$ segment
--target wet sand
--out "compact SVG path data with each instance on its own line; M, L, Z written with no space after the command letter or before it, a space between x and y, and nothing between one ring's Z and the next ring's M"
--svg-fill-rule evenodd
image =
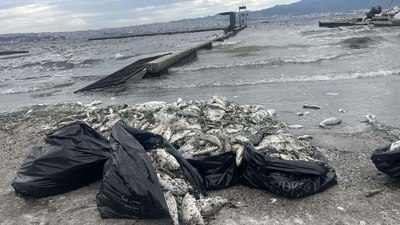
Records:
M312 129L307 128L296 130L292 130L294 134L312 133L313 137L311 144L323 148L323 153L328 158L338 174L338 184L323 192L304 198L293 200L277 196L267 192L246 187L240 185L223 190L210 192L210 195L219 195L235 201L241 201L245 207L237 208L225 207L216 215L208 220L208 224L244 224L248 225L273 224L398 224L400 203L399 186L399 181L388 177L377 170L370 160L370 155L374 149L388 144L390 140L397 137L384 132L373 129L369 124L358 122L357 129L342 129L350 125L342 124L330 129L314 129L315 124L309 124ZM102 220L96 206L95 198L100 186L100 182L95 183L81 189L60 195L34 200L26 200L14 196L14 191L10 184L22 162L32 147L43 144L43 138L46 132L43 128L47 125L68 116L72 116L74 112L68 104L48 107L39 106L11 113L0 114L0 136L1 162L0 173L2 178L0 184L0 223L5 225L14 224L169 224L166 220L160 221L115 219ZM34 111L26 114L30 109ZM371 192L376 194L369 196Z

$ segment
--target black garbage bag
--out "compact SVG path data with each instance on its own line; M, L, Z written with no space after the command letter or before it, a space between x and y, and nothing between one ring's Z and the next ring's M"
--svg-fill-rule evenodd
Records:
M236 166L236 154L233 152L227 152L216 156L213 156L200 159L188 159L189 163L198 170L202 177L207 190L217 190L222 189L233 186L239 183L241 175L239 170Z
M163 192L156 175L148 154L140 143L121 126L117 125L112 128L110 143L112 148L111 157L104 168L103 182L100 190L96 198L99 211L102 218L151 218L155 219L164 218L169 218L168 207L164 198Z
M328 163L326 158L315 148L315 158L324 161L319 163L315 162L284 160L269 157L259 152L250 144L245 144L243 164L242 167L242 183L248 186L268 191L278 195L290 198L296 198L308 196L322 191L336 184L336 172Z
M371 155L371 159L374 164L378 170L392 177L400 177L400 151L398 150L390 151L390 145L383 148L376 149Z
M22 164L16 176L12 182L14 188L17 196L29 198L33 198L42 197L64 193L87 185L101 179L104 165L109 158L110 154L110 146L108 140L93 129L87 125L81 122L77 122L64 126L45 136L45 146L34 147Z
M122 126L120 125L123 129L131 134L144 148L147 151L158 148L163 148L167 150L169 154L171 154L178 162L183 170L185 175L205 198L207 196L207 192L203 182L202 176L200 174L176 149L172 144L167 141L160 135L156 134L146 131L126 126Z
M120 125L116 125L112 128L111 141L112 152L110 160L105 164L104 171L103 182L100 190L97 196L97 205L102 218L112 218L155 219L170 218L168 209L162 189L159 183L149 156L144 147L151 149L156 146L167 145L161 136L125 126ZM195 169L191 167L189 163L176 152L176 158L184 170L185 174L189 171L200 184L201 189L206 189L202 186L202 181L201 177Z

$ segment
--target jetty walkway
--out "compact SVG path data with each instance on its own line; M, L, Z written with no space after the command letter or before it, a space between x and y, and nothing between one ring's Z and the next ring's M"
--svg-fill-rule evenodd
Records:
M80 89L74 92L75 93L79 92L105 88L115 86L124 83L128 80L136 80L148 77L157 76L168 70L168 68L196 54L198 50L206 49L211 51L213 42L220 42L224 40L234 36L239 32L246 28L248 26L244 26L237 28L232 31L227 33L220 37L215 38L190 47L167 54L152 57L139 60L96 82L90 85Z

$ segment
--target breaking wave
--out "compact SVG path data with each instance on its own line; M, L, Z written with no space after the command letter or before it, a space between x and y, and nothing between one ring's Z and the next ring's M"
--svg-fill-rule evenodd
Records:
M139 84L136 84L135 87L148 88L164 88L171 89L188 88L211 87L243 86L260 85L264 84L279 83L305 82L328 81L344 80L357 79L362 79L382 77L386 77L391 76L400 75L400 69L391 70L390 69L386 70L380 70L368 72L360 72L338 73L305 76L289 77L281 77L258 79L216 79L204 81L179 83L175 82L173 83L162 81L154 82L154 80Z
M301 35L303 36L307 36L324 35L329 35L343 31L343 28L339 27L335 28L327 29L311 30L308 30L300 32Z
M98 63L104 61L101 59L84 59L86 60L76 61L69 60L63 61L47 61L35 62L31 62L16 66L4 66L3 69L9 69L7 70L15 69L19 70L24 69L32 69L42 71L66 70L68 70L81 67L90 67Z
M356 53L342 53L344 54L328 55L322 55L324 54L314 56L304 55L299 55L291 57L285 58L280 58L270 59L255 61L250 61L239 63L235 62L235 63L219 65L211 65L193 66L193 65L177 67L173 67L168 70L173 72L196 71L200 71L216 69L224 69L244 67L254 67L274 65L295 64L309 64L316 63L324 61L333 60L352 55Z
M215 42L213 43L213 47L224 46L233 46L237 45L242 41L226 41L222 42Z
M0 57L0 60L4 60L15 59L27 57L31 55L31 54L28 53L28 54L17 55L13 56Z
M67 83L62 83L56 84L52 83L40 84L33 86L28 86L30 87L24 86L20 86L16 87L8 88L1 90L0 95L13 94L29 93L32 92L47 90L59 88L62 88L74 85L76 83L74 82L65 82Z
M135 57L138 55L136 54L125 55L121 53L117 53L113 58L117 60L125 60L130 58Z
M20 81L27 80L36 80L46 78L53 77L49 75L44 75L42 76L34 76L21 78L17 78L14 80L22 80Z

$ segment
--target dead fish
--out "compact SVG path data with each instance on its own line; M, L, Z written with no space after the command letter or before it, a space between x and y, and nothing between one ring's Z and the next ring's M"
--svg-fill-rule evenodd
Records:
M275 144L283 143L287 141L284 140L284 135L285 134L281 133L277 135L268 135L263 138L256 148L257 150L267 148L267 146L274 143Z
M121 117L117 114L112 113L112 114L107 115L103 117L103 123L110 121L116 120L117 119Z
M229 140L226 138L224 138L223 141L223 148L225 152L230 152L232 149L232 147Z
M307 104L303 105L303 108L306 109L313 109L317 110L321 109L321 107L317 105L310 105Z
M310 135L301 135L303 136L299 136L298 135L297 140L305 140L314 138Z
M191 124L193 125L189 125L187 128L187 129L196 130L201 130L201 125L199 124Z
M176 112L176 115L184 117L195 117L195 118L200 116L200 114L195 112L188 111L182 110L184 111L180 111Z
M173 143L185 137L190 133L192 132L189 130L185 130L183 131L172 135L170 139L170 143Z
M123 119L119 116L115 117L113 117L113 120L110 120L104 124L104 126L110 128L111 130L111 126L112 127L121 120Z
M102 102L100 101L94 101L90 103L83 105L86 107L91 107L102 104Z
M190 194L186 193L182 201L181 210L181 217L184 224L191 225L204 225L204 222L199 209L196 203L196 199Z
M226 112L224 110L218 109L209 108L206 113L207 118L210 120L214 122L219 121L222 119Z
M163 124L165 123L160 123L158 126L151 130L150 131L150 132L160 135L162 135L167 128L167 125Z
M61 125L65 125L73 122L74 121L76 120L72 117L65 117L63 118L57 122L56 123L56 124Z
M271 117L275 116L277 113L275 109L268 109L267 112L267 114Z
M299 112L298 111L297 116L303 116L304 114L304 112Z
M217 96L213 96L212 99L212 101L221 105L225 107L227 102L227 99L224 97Z
M185 143L185 144L181 146L178 150L178 152L182 154L188 152L194 151L195 148L192 143Z
M281 154L279 155L280 159L285 160L293 160L291 157L284 154Z
M150 126L150 123L146 122L139 128L142 130L144 130Z
M238 149L236 151L236 165L238 168L241 164L243 160L244 154L244 147L241 145L236 145L233 147L238 147Z
M237 133L241 131L241 129L229 128L224 128L224 130L226 134L230 134Z
M180 169L180 165L176 159L175 157L174 157L170 154L164 149L156 149L154 151L156 158L157 163L163 168L173 171Z
M174 225L179 225L179 218L178 209L178 205L175 198L171 192L169 191L165 192L164 193L164 197L166 201L169 211L169 213Z
M188 187L184 187L179 184L181 183L179 183L173 179L168 175L167 174L160 171L157 172L157 177L159 181L160 185L164 191L169 191L173 194L177 196L182 196L189 192L189 191Z
M196 201L197 203L197 205L200 210L202 216L211 216L215 214L224 206L228 203L228 200L218 196L217 197L213 197L203 198Z
M192 186L190 183L191 182L186 182L188 181L182 178L175 178L174 181L179 185L181 189L185 194L194 188Z
M197 151L192 154L192 156L197 156L206 155L212 153L217 150L220 149L219 147L215 146L211 147L210 147L203 150Z
M208 134L204 135L201 138L206 141L210 142L210 143L215 145L218 146L219 149L222 149L222 145L220 141L216 136Z
M282 145L270 143L264 148L270 151L276 151L274 152L279 151L283 148L279 146L281 146Z
M234 138L236 141L243 142L248 142L249 140L249 138L244 136L238 135L239 136L235 136Z
M247 206L243 203L241 202L230 202L229 206L233 208L239 208Z
M170 127L167 127L163 134L162 135L168 142L171 138L172 136L172 131Z
M390 151L400 150L400 140L393 142L390 147Z
M154 112L159 110L164 107L165 107L166 103L167 102L157 101L152 101L141 104L137 104L135 105L137 110L140 112Z
M367 121L367 122L371 123L376 122L376 116L372 114L367 114L365 117Z
M264 110L264 106L262 105L257 105L253 107L253 112L258 112L256 111Z
M103 125L99 127L99 131L102 132L106 132L110 130L111 130L111 126L103 126Z
M325 128L323 127L336 125L340 123L341 123L342 120L339 118L331 117L333 118L330 118L326 119L319 124L319 126Z
M210 106L211 107L219 109L226 111L228 110L224 107L225 106L218 103L211 103Z
M288 125L290 126L286 126L290 129L299 129L304 127L301 125Z

